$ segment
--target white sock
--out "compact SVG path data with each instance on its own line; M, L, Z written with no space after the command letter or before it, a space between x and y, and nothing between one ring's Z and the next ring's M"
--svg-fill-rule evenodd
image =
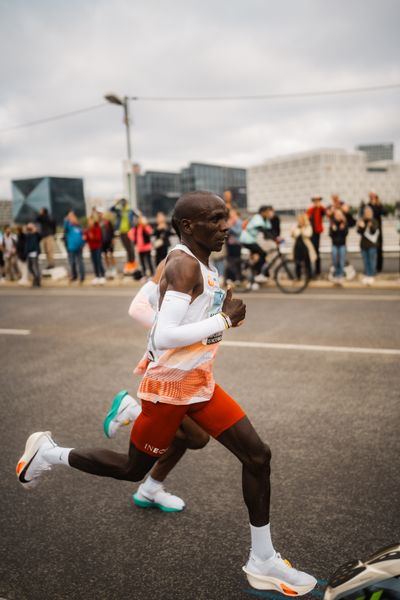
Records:
M141 406L139 402L138 404L138 401L128 394L124 397L124 401L129 401L129 404L126 410L123 414L124 418L124 420L128 418L131 422L135 421L141 412Z
M70 466L68 458L70 451L74 448L66 448L55 446L56 447L45 450L42 455L47 462L52 465L57 465L62 464L66 466Z
M275 551L272 543L270 529L270 524L268 523L267 525L259 527L254 526L250 524L251 534L251 548L253 553L255 557L263 561L268 559L275 555Z
M154 479L149 475L146 479L142 485L142 489L147 493L150 495L152 495L158 491L162 486L162 482L158 481Z

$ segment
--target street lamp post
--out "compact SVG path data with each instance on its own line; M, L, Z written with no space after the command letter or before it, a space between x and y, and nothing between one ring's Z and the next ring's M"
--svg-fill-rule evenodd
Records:
M127 152L128 169L126 170L128 193L130 209L137 210L137 202L136 187L135 174L132 162L132 152L131 141L130 124L129 101L129 97L124 95L123 99L113 93L109 93L104 96L107 101L113 104L122 106L124 111L124 122L126 130Z

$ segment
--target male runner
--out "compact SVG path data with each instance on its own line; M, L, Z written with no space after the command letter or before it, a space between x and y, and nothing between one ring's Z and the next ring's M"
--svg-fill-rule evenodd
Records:
M208 192L193 192L184 195L177 201L174 212L174 226L179 230L181 241L169 255L160 284L160 308L149 338L147 363L138 394L142 401L142 411L133 425L129 455L104 450L60 448L52 439L50 432L37 432L29 437L23 454L17 466L17 475L23 486L33 486L42 472L56 464L63 464L89 473L133 481L140 481L172 442L176 431L184 416L188 415L199 425L235 455L242 464L242 484L244 500L249 513L251 536L251 550L249 559L244 569L251 585L259 589L275 589L287 595L301 595L309 592L317 584L314 577L294 569L275 552L271 539L269 520L270 483L269 478L271 452L261 440L240 406L213 381L212 365L223 330L240 325L245 317L245 306L241 300L233 299L230 291L226 294L219 288L217 270L209 267L209 257L212 250L220 251L228 233L227 210L222 198Z
M189 417L185 416L177 431L174 439L168 449L158 460L143 483L133 495L133 500L136 505L142 508L158 508L165 512L180 512L185 506L185 502L179 497L165 491L163 484L168 475L184 455L187 449L201 449L209 442L209 435L203 430ZM158 297L158 286L165 264L165 259L158 266L154 277L145 283L140 289L132 301L128 312L131 317L149 330L153 325L157 311ZM124 390L115 396L110 410L105 418L103 427L105 434L108 438L113 438L123 426L132 425L141 412L141 405Z

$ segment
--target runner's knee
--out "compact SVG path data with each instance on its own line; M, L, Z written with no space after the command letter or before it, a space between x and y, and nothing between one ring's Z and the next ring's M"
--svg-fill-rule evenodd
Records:
M249 454L243 464L250 469L254 474L265 473L267 470L268 474L270 470L271 452L270 447L266 444L262 442L256 446L258 447L253 450Z
M207 433L203 431L194 433L188 436L186 442L187 448L193 450L200 449L206 446L209 441L210 437Z

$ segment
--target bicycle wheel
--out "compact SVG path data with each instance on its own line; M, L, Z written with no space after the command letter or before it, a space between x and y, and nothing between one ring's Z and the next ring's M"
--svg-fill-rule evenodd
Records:
M275 280L278 288L284 293L301 293L307 286L309 282L309 276L304 263L298 263L291 259L283 259L281 265L275 270Z

